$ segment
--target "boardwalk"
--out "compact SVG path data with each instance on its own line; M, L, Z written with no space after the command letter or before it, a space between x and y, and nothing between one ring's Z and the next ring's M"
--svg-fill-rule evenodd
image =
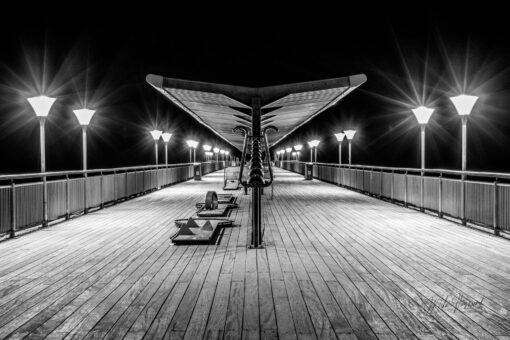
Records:
M202 182L186 182L0 244L0 337L37 339L44 338L130 339L153 338L249 338L430 339L510 339L510 242L440 219L318 181L305 181L298 175L280 170L277 174L273 200L265 199L266 249L249 250L249 197L238 190L240 208L233 212L234 227L225 229L219 245L203 246L172 246L169 237L174 230L173 219L191 216L195 202L202 201L206 191L221 189L222 172L206 176Z

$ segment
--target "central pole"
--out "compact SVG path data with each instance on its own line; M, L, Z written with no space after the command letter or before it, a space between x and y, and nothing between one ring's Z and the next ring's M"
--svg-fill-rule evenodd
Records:
M313 160L313 146L310 150L310 161L312 164Z
M249 182L253 183L252 192L252 239L251 246L254 248L258 248L262 246L262 219L261 194L263 182L263 173L260 144L261 132L261 102L260 98L256 97L252 99L252 146L252 157L249 177L250 175Z
M420 126L421 142L421 168L422 170L425 169L425 124L421 124Z
M193 163L196 163L196 150L197 149L193 148Z
M467 159L467 116L461 116L462 122L462 162L461 167L462 171L466 171Z
M315 147L315 163L317 163L317 147Z

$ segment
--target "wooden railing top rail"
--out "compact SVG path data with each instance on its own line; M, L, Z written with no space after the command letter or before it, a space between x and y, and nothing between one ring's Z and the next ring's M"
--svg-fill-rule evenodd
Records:
M392 171L403 172L422 173L420 172L429 173L443 175L443 174L450 175L477 177L497 178L502 179L510 179L510 173L491 172L473 171L450 170L446 169L422 169L416 168L394 167L373 166L369 165L355 165L341 164L342 168L364 169L371 170ZM340 165L335 163L321 163L317 162L312 164L318 165L334 167L339 167ZM284 160L283 162L301 163L306 164L311 162L300 162Z
M159 169L170 168L184 166L189 166L195 163L180 163L178 164L167 164L169 165L162 164L156 165L134 166L129 167L109 168L98 169L82 170L58 171L54 172L34 173L27 173L7 175L0 175L0 181L7 181L19 179L25 179L47 177L51 177L68 176L89 174L108 173L122 172L131 171ZM216 162L204 162L200 164L214 163Z

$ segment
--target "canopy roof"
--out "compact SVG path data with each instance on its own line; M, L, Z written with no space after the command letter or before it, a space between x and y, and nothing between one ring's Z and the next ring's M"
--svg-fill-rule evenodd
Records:
M251 100L256 97L260 98L262 107L262 128L271 125L276 126L280 131L268 135L270 148L276 144L298 128L320 113L334 105L349 93L366 81L366 76L362 74L346 77L309 82L256 88L216 84L175 79L149 74L146 79L149 84L162 93L178 106L184 110L227 142L238 149L242 150L243 137L232 132L234 127L241 125L251 129Z

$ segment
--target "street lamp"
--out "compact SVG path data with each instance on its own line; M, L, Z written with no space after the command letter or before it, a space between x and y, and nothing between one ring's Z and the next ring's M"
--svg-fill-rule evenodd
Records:
M56 99L42 95L43 96L33 97L27 99L34 111L40 122L40 143L41 165L41 172L46 172L45 147L45 122L51 108Z
M351 146L352 138L353 140L355 133L356 135L356 130L345 130L344 132L347 139L348 139L349 145L348 149L349 155L349 164L350 166L352 162L351 151Z
M205 152L206 157L206 161L208 160L207 157L208 159L208 154L212 148L210 145L205 144L202 146Z
M343 164L342 163L342 151L341 147L342 141L343 141L345 137L345 133L336 133L335 136L337 140L339 143L339 165Z
M170 140L172 136L172 134L167 132L165 134L164 132L161 136L165 144L165 165L168 166L168 143Z
M154 140L155 144L155 164L158 165L158 141L162 134L162 131L156 129L156 130L149 131Z
M434 110L434 109L429 108L422 106L412 110L417 120L420 125L421 143L421 170L425 169L425 128Z
M287 160L290 160L291 158L291 156L292 148L288 147L290 148L286 148L285 150L287 154Z
M190 140L185 141L190 149L190 164L192 160L193 158L193 164L194 163L196 162L196 147L197 147L199 143L198 141ZM193 157L192 159L192 149L193 151Z
M220 153L222 161L226 160L225 159L225 151L222 149L220 149Z
M77 110L73 110L73 111L79 122L82 127L82 143L83 171L87 170L87 137L86 130L96 110L91 110L84 108Z
M312 152L315 147L315 162L317 162L317 148L320 142L319 140L311 140L313 141L309 141L308 143L311 149L310 150L310 162L313 162L312 156Z
M40 141L41 171L42 173L46 172L45 144L45 122L51 108L56 99L42 95L43 96L33 97L27 99L29 103L32 107L36 115L39 119L40 123ZM46 176L43 176L43 228L47 225L48 216L47 193Z
M225 156L228 162L230 160L229 157L230 152L229 151L225 151Z
M295 160L297 159L297 152L293 151L295 152L292 152L292 159Z
M463 94L458 96L452 97L450 99L453 103L458 113L461 117L462 125L462 162L461 167L462 171L466 171L467 155L467 118L470 114L478 98L477 96L472 96Z
M216 162L218 162L218 154L220 151L221 150L217 147L213 148L213 151L216 155Z
M299 161L300 157L300 151L302 150L303 146L304 145L299 144L297 145L295 145L294 148L296 150L297 154L297 161Z

